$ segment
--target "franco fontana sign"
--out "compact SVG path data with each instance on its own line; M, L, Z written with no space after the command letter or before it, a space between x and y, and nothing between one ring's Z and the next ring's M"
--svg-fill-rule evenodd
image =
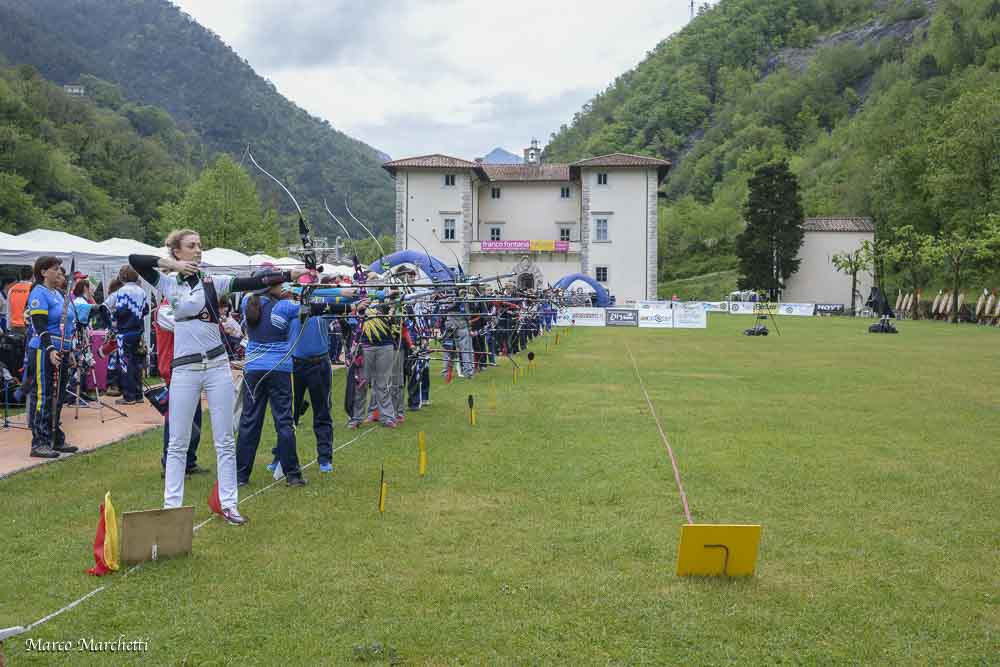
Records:
M544 252L560 252L564 253L569 252L569 241L543 240L503 240L499 241L480 241L480 247L481 251L488 252L521 252L525 251Z

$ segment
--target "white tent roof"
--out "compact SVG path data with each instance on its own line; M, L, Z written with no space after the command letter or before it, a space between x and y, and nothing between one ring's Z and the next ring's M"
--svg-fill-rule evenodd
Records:
M354 270L352 266L339 265L324 263L319 266L323 268L322 277L333 276L340 276L353 278Z
M255 265L258 265L267 262L274 264L279 260L269 255L265 254L254 254L249 257L249 262Z
M131 254L139 254L156 255L162 257L167 256L167 249L164 247L156 247L134 240L115 237L101 242L97 244L110 254L120 255L126 257Z
M78 270L94 273L103 271L105 267L113 267L116 272L128 257L108 252L95 242L60 231L37 229L20 235L3 238L0 244L0 264L22 265L31 266L40 256L51 255L60 258L68 265L71 259L75 259Z
M214 266L235 268L245 266L249 268L252 264L251 258L240 252L223 248L214 248L203 253L202 258L203 263Z
M275 264L280 266L293 265L298 265L300 266L304 264L301 259L286 256L273 261L275 262Z

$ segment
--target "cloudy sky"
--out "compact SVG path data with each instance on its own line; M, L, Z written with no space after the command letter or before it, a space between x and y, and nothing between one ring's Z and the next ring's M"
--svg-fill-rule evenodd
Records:
M437 152L472 159L498 146L519 154L533 136L543 143L587 101L620 74L635 66L661 40L682 27L689 18L689 0L585 0L554 2L507 0L496 2L448 0L173 0L179 7L222 38L286 96L311 113L395 158Z

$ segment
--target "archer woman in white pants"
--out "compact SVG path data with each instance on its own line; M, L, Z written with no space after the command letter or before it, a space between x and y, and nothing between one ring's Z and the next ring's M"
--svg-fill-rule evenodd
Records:
M170 256L166 258L147 255L130 255L129 263L143 279L165 296L175 315L174 349L168 411L170 428L165 475L164 508L174 508L183 505L186 457L194 414L203 390L207 396L216 451L221 515L230 525L243 525L248 522L238 511L235 445L233 433L233 411L235 391L229 366L229 359L220 333L218 300L231 293L261 289L269 285L297 279L307 271L298 270L270 273L248 278L202 274L199 267L202 251L199 233L191 230L174 230L165 240Z

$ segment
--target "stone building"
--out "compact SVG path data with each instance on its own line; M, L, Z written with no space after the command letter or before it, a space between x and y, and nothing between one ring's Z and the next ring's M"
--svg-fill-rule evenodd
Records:
M603 285L620 303L657 298L657 191L671 164L659 159L618 153L594 157L567 164L544 164L536 140L524 152L523 164L490 164L437 154L389 161L382 166L395 178L396 204L395 230L396 249L424 250L452 265L460 262L467 273L490 275L516 272L521 286L553 284L567 274L584 273Z

